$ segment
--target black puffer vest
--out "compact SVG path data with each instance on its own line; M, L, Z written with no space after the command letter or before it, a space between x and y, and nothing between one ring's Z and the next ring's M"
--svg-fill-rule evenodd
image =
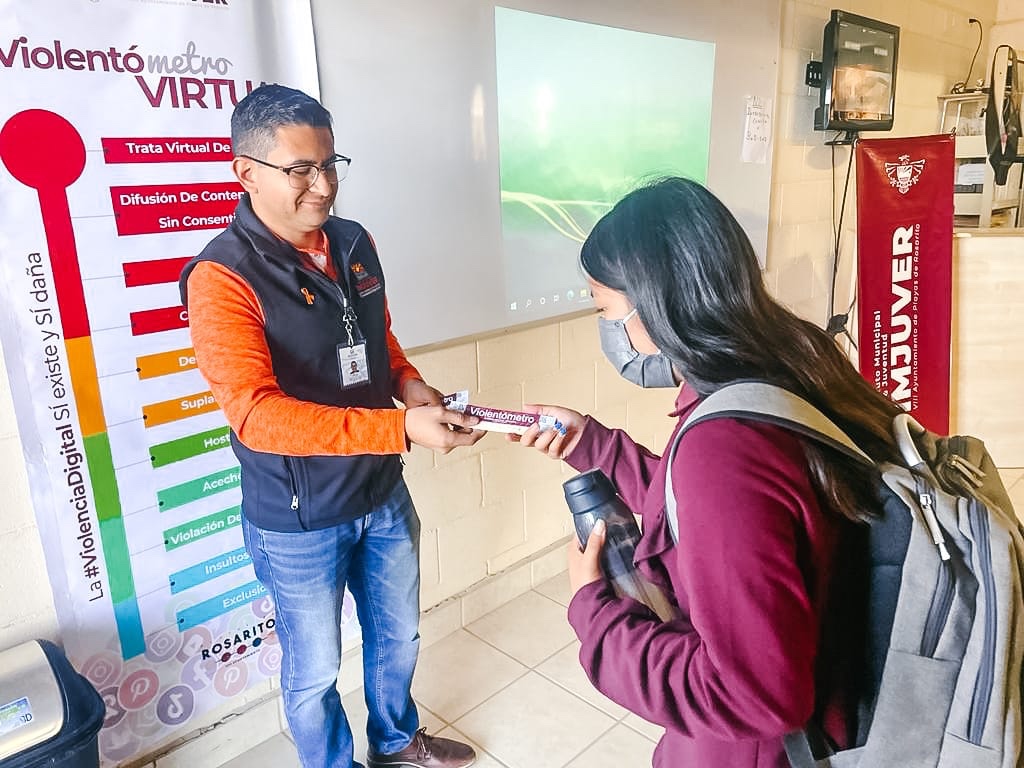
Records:
M302 400L339 407L394 408L386 333L384 280L377 253L366 231L356 222L330 216L323 227L338 274L337 283L323 274L303 268L296 250L273 235L255 215L247 195L240 200L232 223L183 268L179 284L183 303L187 306L187 279L199 261L218 262L243 278L251 287L262 305L265 318L265 334L278 384L284 393ZM402 465L398 455L311 456L299 457L253 451L241 443L232 429L231 444L241 466L242 513L255 526L277 531L316 530L363 517L387 497L401 476ZM348 389L341 388L337 346L348 342L342 319L344 293L355 310L371 370L371 383ZM302 428L315 431L319 425L310 423Z

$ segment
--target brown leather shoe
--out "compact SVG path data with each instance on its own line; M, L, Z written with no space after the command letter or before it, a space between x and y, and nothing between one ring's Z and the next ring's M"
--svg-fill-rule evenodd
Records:
M375 753L371 750L367 756L368 768L466 768L476 761L476 752L468 745L450 739L428 736L424 727L417 731L409 745L399 752L385 755Z

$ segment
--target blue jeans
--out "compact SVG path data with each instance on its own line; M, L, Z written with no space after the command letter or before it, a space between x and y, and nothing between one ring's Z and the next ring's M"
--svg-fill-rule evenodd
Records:
M388 499L363 518L326 529L304 532L276 532L256 527L243 519L243 536L257 576L276 604L276 627L282 648L281 681L286 716L303 768L350 768L354 765L352 733L336 687L342 654L340 625L343 596L346 584L354 597L363 638L364 691L368 710L368 738L370 749L387 755L407 747L420 724L410 690L419 647L419 520L404 481L400 481Z

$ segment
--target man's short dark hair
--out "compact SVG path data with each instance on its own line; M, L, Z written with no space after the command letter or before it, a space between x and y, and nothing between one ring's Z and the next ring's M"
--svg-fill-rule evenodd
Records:
M299 125L330 129L333 135L331 115L319 102L302 91L275 84L267 84L255 89L237 104L231 118L231 138L234 155L248 155L262 159L272 151L276 143L276 132L280 127Z

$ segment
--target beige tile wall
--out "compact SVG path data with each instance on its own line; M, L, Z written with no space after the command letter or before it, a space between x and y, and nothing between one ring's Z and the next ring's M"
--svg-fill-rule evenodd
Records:
M502 600L528 589L537 567L549 576L561 567L562 552L553 546L570 532L559 484L571 474L552 462L489 435L471 450L440 456L416 449L409 457L407 475L423 519L423 606L439 604L475 585L485 585L461 600L440 606L430 623L449 626L478 617ZM817 93L803 85L805 63L820 54L822 28L834 3L784 0L776 108L772 190L766 280L777 297L804 317L824 323L830 272L832 157L822 134L812 130ZM515 408L526 402L549 401L592 412L608 425L623 426L639 441L660 448L670 428L671 393L639 390L623 382L599 355L594 318L586 317L417 354L413 358L430 381L441 389L470 388L474 402ZM895 135L928 134L936 129L936 96L964 77L977 39L966 18L979 17L988 31L997 19L997 0L851 0L840 7L902 26ZM56 637L58 633L40 542L29 500L26 477L5 370L0 362L0 486L5 490L0 530L0 648L34 636ZM189 743L180 754L161 757L160 766L190 762L195 751L233 753L242 722L263 730L276 727L261 696L271 694L269 688L237 703L249 712ZM855 209L851 182L839 271L838 306L843 307L852 291ZM1024 17L1024 0L998 0L998 15L1012 21ZM835 187L840 194L848 149L838 149ZM539 553L546 553L527 568L514 568L497 579L492 576Z
M956 434L982 435L993 460L1001 467L1024 467L1024 411L1020 407L1021 378L1024 374L1024 338L1008 329L1018 328L1024 317L1024 259L1024 234L1011 235L1004 232L956 238L954 250L954 293L951 407L951 431ZM1012 479L1004 478L1008 488ZM1023 516L1024 508L1015 507Z
M561 483L575 472L562 464L507 440L505 436L494 432L472 447L441 456L416 447L407 461L406 476L422 519L423 606L432 606L541 551L570 533L570 523L561 493ZM595 415L610 425L626 427L634 435L658 448L668 435L674 390L643 391L621 380L600 353L595 317L587 316L410 356L429 383L446 392L468 388L473 403L516 409L528 403L561 405Z
M1016 48L1019 57L1024 46L1024 0L998 0L995 26L985 25L984 41L971 80L975 81L978 77L984 77L987 83L994 49L1001 44L1010 44Z

